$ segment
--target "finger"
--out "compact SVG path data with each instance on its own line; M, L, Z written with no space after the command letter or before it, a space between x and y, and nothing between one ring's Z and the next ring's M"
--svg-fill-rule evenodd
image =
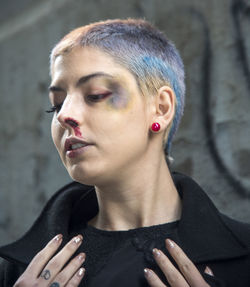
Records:
M151 269L145 268L144 271L145 278L146 278L148 282L151 287L165 287L167 286L163 284L163 283L159 278Z
M72 277L80 267L83 262L84 262L86 257L85 253L80 253L73 259L71 261L53 280L53 282L55 281L59 283L61 287L62 286L65 286Z
M166 277L168 282L169 282L170 286L175 287L188 287L188 285L186 281L179 271L178 271L165 254L161 251L155 248L153 250L153 255L158 265L161 269Z
M211 276L215 276L214 275L211 269L207 266L206 267L204 271L204 273L205 273Z
M173 258L176 262L181 272L189 284L193 287L208 287L209 285L207 284L198 270L191 260L190 260L179 246L171 240L167 238L166 242L166 246L169 252Z
M74 287L79 285L81 281L85 274L85 270L84 268L80 268L70 280L66 286L67 287Z
M27 274L30 276L37 278L43 268L47 263L49 260L55 253L59 247L62 242L63 235L59 234L56 236L50 241L48 243L41 251L37 253L28 266L26 270Z
M70 241L64 247L57 255L52 258L44 268L39 277L39 282L45 282L42 280L47 280L47 282L51 282L53 279L58 273L69 259L75 252L81 244L83 239L82 235L79 235L75 237Z

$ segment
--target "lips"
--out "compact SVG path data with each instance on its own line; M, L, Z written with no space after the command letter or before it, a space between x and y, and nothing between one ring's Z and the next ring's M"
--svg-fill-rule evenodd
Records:
M91 144L83 140L76 137L69 137L71 138L67 138L65 142L64 148L65 152L77 150L78 149L89 145Z

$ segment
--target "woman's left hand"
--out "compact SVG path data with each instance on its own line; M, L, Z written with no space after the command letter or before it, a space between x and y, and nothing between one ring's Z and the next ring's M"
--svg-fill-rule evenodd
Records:
M180 270L176 269L175 267L168 258L163 252L155 248L153 251L154 258L166 277L171 287L209 287L208 282L207 284L196 267L179 246L171 240L167 238L166 243L166 247L173 258L176 262ZM151 269L144 269L145 276L148 282L151 287L167 287ZM210 275L213 275L212 270L207 266L204 272Z

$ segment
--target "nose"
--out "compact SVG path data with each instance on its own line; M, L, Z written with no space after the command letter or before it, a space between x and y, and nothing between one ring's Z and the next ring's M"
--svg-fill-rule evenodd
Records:
M66 102L66 99L57 115L57 119L63 129L67 129L71 130L75 132L75 134L79 133L79 127L80 123L76 118L77 116L75 112L73 111L76 111L76 107L74 108L72 104L74 103Z
M77 120L74 119L70 117L68 117L62 120L60 120L60 122L61 126L65 129L69 129L73 131L74 135L78 137L82 137L82 134L80 130L79 125L77 121Z
M73 129L77 127L78 127L79 124L78 123L75 119L69 117L64 120L65 124L70 125Z

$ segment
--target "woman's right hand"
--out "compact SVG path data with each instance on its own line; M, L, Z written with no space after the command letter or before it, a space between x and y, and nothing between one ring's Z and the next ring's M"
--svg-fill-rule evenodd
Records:
M50 287L73 287L78 286L85 273L85 269L80 267L85 260L85 253L80 253L67 264L63 270L62 268L69 259L76 251L81 244L83 237L79 235L75 237L64 246L64 248L53 257L52 257L55 253L59 247L62 241L62 236L63 235L59 234L50 241L32 260L25 271L17 281L13 287L29 287L33 286Z

